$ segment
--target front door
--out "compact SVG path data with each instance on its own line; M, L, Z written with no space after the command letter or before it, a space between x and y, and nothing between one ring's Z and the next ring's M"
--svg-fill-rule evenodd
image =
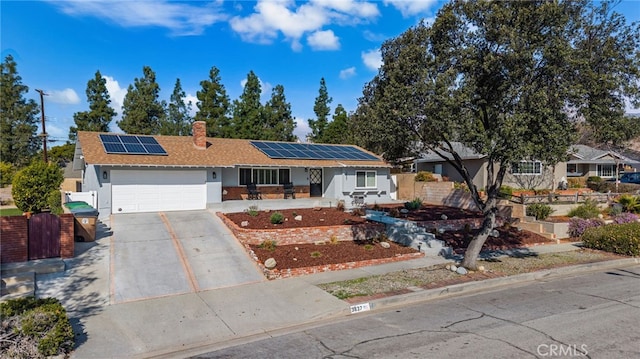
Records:
M323 192L322 179L322 168L312 168L309 170L310 186L310 197L321 197Z

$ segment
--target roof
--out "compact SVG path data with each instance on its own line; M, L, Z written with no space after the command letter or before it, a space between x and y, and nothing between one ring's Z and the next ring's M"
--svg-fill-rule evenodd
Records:
M615 160L610 157L617 157L622 163L637 163L637 162L624 156L623 155L613 151L602 150L585 145L578 144L570 147L569 152L574 158L570 159L567 163L581 163L604 164L615 164Z
M206 149L197 148L194 144L192 136L153 136L167 152L166 156L150 155L120 154L107 154L98 135L107 133L78 131L77 152L81 151L85 163L93 165L128 166L175 167L219 167L252 166L303 167L392 167L381 159L377 161L331 160L291 159L271 159L263 153L250 144L250 140L241 139L207 138L207 145ZM379 156L356 146L361 150L380 158Z
M485 155L481 154L459 142L452 142L451 144L454 151L460 156L462 160L479 159L486 157ZM420 158L415 161L417 162L437 162L444 161L444 159L433 151L427 151L420 154ZM445 153L445 156L450 159L454 159L452 155L448 153Z

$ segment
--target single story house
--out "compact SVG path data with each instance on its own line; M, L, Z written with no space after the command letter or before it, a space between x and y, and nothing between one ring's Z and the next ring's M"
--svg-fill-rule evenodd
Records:
M73 168L82 170L82 191L97 191L99 213L102 218L114 213L125 213L205 209L208 205L229 200L247 199L247 185L256 184L262 198L284 198L283 184L293 184L296 197L322 197L350 201L356 196L364 196L366 202L391 200L392 184L390 172L391 166L378 156L356 146L348 145L331 145L216 138L206 138L206 122L198 121L193 124L192 136L143 136L79 131Z
M503 181L503 185L519 188L528 188L547 189L556 188L561 181L573 177L599 176L603 178L614 178L616 162L620 167L620 171L632 168L628 166L637 166L639 163L612 151L603 151L584 145L573 145L569 150L569 160L565 162L560 162L553 167L545 166L539 161L521 161L515 164L507 173ZM459 154L472 177L474 183L479 190L487 187L487 162L486 155L480 154L458 142L451 143L455 151ZM455 182L463 182L462 176L446 161L432 151L427 151L415 160L416 171L427 171L444 176Z

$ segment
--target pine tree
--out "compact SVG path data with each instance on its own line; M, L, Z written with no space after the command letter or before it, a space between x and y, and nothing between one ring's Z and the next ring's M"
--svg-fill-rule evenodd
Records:
M349 117L346 111L342 105L339 103L334 112L333 119L326 127L324 138L324 143L346 144L349 140L348 137L350 132L348 129Z
M312 131L309 138L312 142L321 143L325 141L324 133L328 124L328 117L330 113L330 109L329 105L332 101L332 98L328 96L325 79L321 78L318 97L317 95L314 106L314 112L316 115L316 119L309 119L309 125Z
M192 119L190 115L191 107L191 102L185 104L184 99L186 95L182 88L179 77L175 82L174 90L170 98L170 101L168 105L168 112L166 117L160 121L160 134L163 135L185 136L191 134L191 125Z
M85 131L108 132L110 123L117 114L115 110L110 107L111 100L106 85L106 79L102 77L99 69L95 74L94 78L88 81L86 90L87 100L89 104L89 111L78 112L74 114L74 120L75 126L70 126L69 139L75 142L78 131Z
M195 116L195 121L206 121L207 137L232 137L233 133L230 120L228 116L230 106L230 102L224 86L221 82L219 71L216 67L211 67L209 74L209 79L199 82L203 89L197 92L198 104L197 102L198 111Z
M8 55L0 66L1 73L0 82L0 155L3 162L10 163L17 167L21 167L29 163L32 156L38 151L41 141L37 134L37 125L39 110L38 104L32 99L26 100L23 96L29 91L28 87L22 84L22 80L17 71L17 65L12 56Z
M129 85L123 104L123 115L122 120L118 122L118 126L126 133L147 135L158 134L160 122L165 115L165 103L158 101L160 89L156 81L156 76L150 67L144 65L143 70L144 77L140 79L136 78L133 85Z
M263 134L264 124L263 107L260 102L261 86L258 77L251 70L247 77L247 81L244 87L243 92L238 100L234 100L233 107L233 133L232 137L246 139L261 139Z
M265 140L284 141L295 141L296 137L293 133L296 125L291 112L291 105L286 100L284 92L284 87L281 85L276 85L273 89L271 97L264 107L265 123L265 129L261 139Z

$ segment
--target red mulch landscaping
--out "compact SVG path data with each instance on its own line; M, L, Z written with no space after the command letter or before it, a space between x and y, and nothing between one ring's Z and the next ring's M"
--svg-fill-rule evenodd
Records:
M451 220L473 218L482 218L483 216L481 212L452 207L423 204L419 210L412 210L405 214L400 214L399 218L415 221L431 221L442 220L442 215L446 215L447 220ZM397 209L399 211L405 207L401 205L375 205L381 210L387 212L393 208Z
M275 250L271 251L263 249L256 245L249 245L262 264L269 258L274 258L277 264L277 268L300 268L332 264L345 263L384 258L389 258L404 254L413 253L418 252L410 247L405 247L389 241L390 248L384 248L378 243L374 243L370 241L340 241L335 243L318 244L304 244L276 246Z
M519 230L515 227L497 228L499 235L498 237L489 237L483 245L483 250L500 250L509 249L540 244L549 244L556 243L556 241L526 230ZM446 245L452 247L454 251L460 252L466 248L473 237L480 230L473 230L466 234L463 230L458 231L451 231L437 234L436 238L444 241Z
M360 216L356 216L349 212L341 211L335 208L306 208L302 209L264 210L258 211L256 216L251 216L248 212L230 213L225 213L225 216L235 223L240 228L243 221L248 222L248 225L241 228L250 229L264 229L289 228L327 226L363 223L367 221ZM272 224L270 220L271 215L277 212L281 213L285 219L283 223L279 224ZM293 219L298 215L302 216L301 222Z

